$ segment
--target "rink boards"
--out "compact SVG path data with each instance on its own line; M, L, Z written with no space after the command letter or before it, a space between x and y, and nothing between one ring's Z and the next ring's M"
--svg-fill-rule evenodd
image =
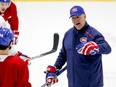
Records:
M116 0L11 0L14 1L18 1L21 2L19 1L24 2L116 2Z

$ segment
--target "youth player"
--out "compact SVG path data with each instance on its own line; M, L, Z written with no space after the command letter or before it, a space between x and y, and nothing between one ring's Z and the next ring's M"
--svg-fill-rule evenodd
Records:
M17 8L15 4L16 3L14 3L10 0L0 0L0 14L5 20L6 21L9 23L11 31L12 30L13 31L15 39L13 43L15 46L17 43L17 42L19 34L18 28L19 26L19 20L17 14Z
M26 55L25 55L18 51L14 49L14 44L13 44L9 52L9 54L16 54L20 56L23 60L30 64L29 60L31 59ZM6 22L2 16L0 16L0 28L7 28L7 26ZM14 42L13 41L13 43L14 43Z
M13 32L9 29L7 28L0 28L0 87L32 87L30 82L29 81L29 72L27 64L18 56L14 54L9 54L9 52L11 48L13 43L14 36Z

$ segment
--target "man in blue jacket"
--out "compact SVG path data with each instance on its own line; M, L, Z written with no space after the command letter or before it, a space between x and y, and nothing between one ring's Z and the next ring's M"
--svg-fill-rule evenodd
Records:
M55 74L57 70L57 69L61 69L64 64L67 63L67 71L68 83L68 87L103 87L103 76L102 59L102 54L108 54L111 52L111 48L107 41L105 39L103 35L98 31L87 23L86 19L86 15L83 8L80 6L73 6L70 10L70 17L74 26L66 32L63 39L62 46L61 50L55 63L54 66L48 66L47 69L48 72L46 76L46 82L47 80L48 84L52 84L55 83L55 75L51 74L53 73Z

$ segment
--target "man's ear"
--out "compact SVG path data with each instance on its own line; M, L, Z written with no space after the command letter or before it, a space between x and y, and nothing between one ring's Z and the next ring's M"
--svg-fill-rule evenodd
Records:
M13 44L13 42L10 42L9 47L10 50Z
M84 18L86 19L86 14L84 14Z

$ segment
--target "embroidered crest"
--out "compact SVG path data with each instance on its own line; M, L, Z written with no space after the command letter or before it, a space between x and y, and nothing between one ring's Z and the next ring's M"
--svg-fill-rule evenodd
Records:
M85 37L81 37L80 40L81 43L83 43L87 42L87 38Z
M77 8L73 8L71 11L72 13L77 12Z

